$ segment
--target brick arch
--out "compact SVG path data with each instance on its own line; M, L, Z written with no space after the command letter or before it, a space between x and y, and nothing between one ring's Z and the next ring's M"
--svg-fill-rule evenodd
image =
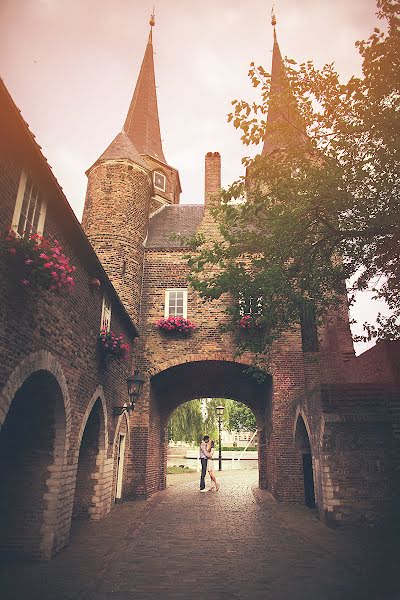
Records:
M77 442L75 450L74 459L76 460L78 457L83 435L89 417L94 405L99 398L101 402L103 419L103 431L100 437L101 443L101 449L106 452L108 447L108 424L107 409L103 387L98 385L89 402L82 418L77 438Z
M34 373L38 371L46 371L54 376L59 386L63 396L66 424L65 446L67 452L69 444L71 421L71 403L66 379L62 368L56 357L46 350L42 350L26 356L13 371L9 377L0 395L0 432L3 425L12 401L16 393L28 378Z
M43 509L40 516L41 521L39 543L35 556L45 559L49 558L67 543L68 532L64 526L66 500L65 489L68 476L66 469L71 427L71 406L67 383L62 367L56 358L50 352L43 350L31 354L24 358L11 374L1 393L0 400L0 432L4 425L12 403L22 386L33 376L51 376L59 391L59 401L55 404L54 441L53 457L48 467L49 471L46 481L47 491L44 496Z
M98 520L108 512L110 501L107 485L110 476L107 470L107 455L109 439L108 432L108 424L106 400L102 386L98 386L94 392L88 404L81 420L74 454L72 458L74 471L74 493L72 511L72 517L76 516ZM93 423L91 419L92 412L98 400L100 403L100 419L98 437L93 437ZM87 425L91 431L89 434L89 446L83 446L84 437ZM85 450L81 456L81 449ZM93 441L97 439L97 443Z
M245 366L253 366L253 363L250 358L245 357L238 360L236 356L226 353L209 353L205 354L195 354L187 355L183 358L176 358L165 361L152 368L149 372L149 378L153 377L161 372L173 367L188 363L213 361L228 362L233 362L237 364L242 364Z

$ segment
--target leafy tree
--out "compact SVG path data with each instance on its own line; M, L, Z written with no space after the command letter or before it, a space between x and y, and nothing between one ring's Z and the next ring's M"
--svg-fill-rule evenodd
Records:
M226 426L229 431L250 431L254 432L257 428L255 415L247 406L239 402L231 400L226 400L227 419Z
M243 316L243 301L248 304L253 299L251 335L239 329L236 342L240 352L248 348L257 353L267 352L273 341L307 315L321 321L328 309L343 304L346 291L344 281L351 279L350 302L356 292L372 287L376 297L386 301L391 312L390 318L379 315L377 325L365 324L365 338L382 337L393 339L400 336L400 261L399 143L400 81L400 2L396 0L377 0L378 18L386 23L387 32L376 28L367 41L356 42L362 61L362 75L341 83L332 63L318 70L311 61L298 65L292 60L286 60L286 73L280 73L280 81L271 81L271 75L252 63L249 73L253 85L261 89L260 104L233 100L233 111L228 118L241 133L244 145L256 144L263 139L269 139L269 151L253 160L243 159L248 174L222 193L222 205L214 211L219 227L218 240L200 236L190 240L192 252L188 260L191 271L191 284L204 298L213 299L228 293L233 300L227 310L231 316L231 329L238 331L237 324ZM264 120L269 109L274 116L278 118Z

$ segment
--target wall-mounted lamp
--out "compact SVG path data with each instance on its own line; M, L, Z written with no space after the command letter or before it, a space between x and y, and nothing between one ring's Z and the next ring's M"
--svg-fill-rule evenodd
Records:
M140 396L143 386L145 379L143 375L136 370L135 370L134 374L129 376L127 380L128 393L130 401L129 405L114 407L113 412L115 416L119 416L125 412L131 412L134 410L136 401Z

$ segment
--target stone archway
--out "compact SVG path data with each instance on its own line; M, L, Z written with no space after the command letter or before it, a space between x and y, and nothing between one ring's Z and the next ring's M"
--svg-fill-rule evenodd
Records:
M0 495L0 528L1 550L9 556L21 556L37 558L48 558L66 543L66 535L62 528L63 507L67 501L63 496L61 488L62 474L65 462L67 433L67 420L65 406L65 397L58 379L54 374L44 369L33 371L31 362L28 368L31 372L18 388L8 404L8 410L0 434L0 468L2 484ZM14 376L9 386L15 385L18 377Z
M72 516L76 519L100 519L107 510L109 502L105 507L100 489L107 444L107 431L106 416L104 404L104 397L98 396L97 398L93 397L86 411L79 437L76 477Z
M298 453L299 461L299 465L302 475L304 502L308 507L313 508L315 507L316 499L314 479L313 460L309 434L303 415L299 413L296 423L295 432L295 443Z
M272 379L269 375L264 381L258 382L247 370L248 365L230 360L213 359L202 360L198 359L177 364L171 364L151 377L150 384L149 442L146 469L148 475L147 488L148 493L165 488L166 480L167 446L167 430L169 418L175 408L187 401L201 397L225 397L242 402L250 408L256 416L259 445L259 478L261 487L267 487L266 422L272 387Z

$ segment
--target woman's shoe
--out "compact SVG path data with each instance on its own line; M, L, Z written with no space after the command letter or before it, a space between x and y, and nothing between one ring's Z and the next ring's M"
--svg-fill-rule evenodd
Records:
M220 486L218 485L220 484L216 484L216 491L218 491Z

